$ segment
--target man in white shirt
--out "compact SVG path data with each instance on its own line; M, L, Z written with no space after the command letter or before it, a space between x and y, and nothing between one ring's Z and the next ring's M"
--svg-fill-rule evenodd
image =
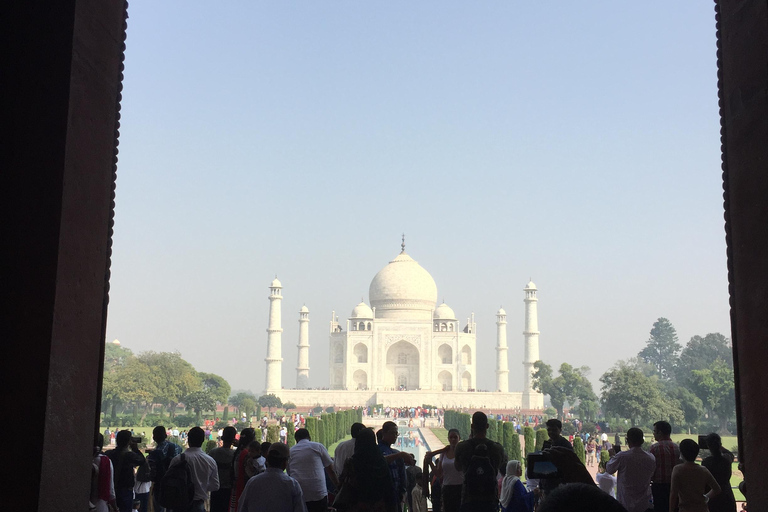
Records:
M641 448L644 440L642 430L634 427L628 430L626 438L629 450L616 453L614 447L609 450L611 458L606 465L606 473L613 474L618 470L617 489L617 500L630 512L645 512L653 508L651 504L651 492L650 483L656 468L655 457Z
M287 467L287 473L298 481L301 487L308 512L326 512L328 506L327 491L325 481L326 474L335 487L339 488L339 481L333 469L333 462L323 444L311 441L310 435L307 429L303 428L296 431L295 436L297 444L290 449L290 455Z
M189 448L183 453L185 462L190 468L192 479L195 489L194 500L191 507L189 508L189 512L205 512L205 502L208 498L208 493L219 489L220 484L218 474L218 468L214 459L204 452L201 448L205 438L205 432L199 427L194 427L188 431L188 442ZM170 467L180 463L180 456L176 456L170 463Z
M241 495L238 507L238 512L307 512L301 487L297 481L283 472L286 467L289 456L289 450L287 446L281 443L276 443L270 446L267 455L267 467L265 472L251 478L247 483Z
M355 441L359 432L366 428L364 424L355 422L350 428L350 432L352 439L340 442L336 447L334 461L334 469L337 476L340 476L344 468L345 462L354 454Z

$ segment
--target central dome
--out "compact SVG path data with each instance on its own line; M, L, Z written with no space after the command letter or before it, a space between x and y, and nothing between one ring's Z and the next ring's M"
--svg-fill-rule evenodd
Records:
M403 251L377 274L372 281L369 288L370 305L376 309L375 314L377 318L426 318L431 319L431 311L435 309L437 297L437 288L434 280L429 273L407 254Z

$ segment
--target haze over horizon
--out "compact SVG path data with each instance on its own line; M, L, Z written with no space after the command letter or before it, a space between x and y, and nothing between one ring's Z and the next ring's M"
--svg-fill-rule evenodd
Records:
M538 286L541 359L550 365L588 365L598 395L600 375L619 360L637 356L658 317L670 319L683 347L693 335L730 331L722 196L714 8L690 0L666 6L662 14L643 5L502 3L337 3L231 4L131 2L126 53L107 342L116 338L135 352L179 350L198 370L220 374L235 388L263 390L269 284L276 274L283 284L283 386L295 387L299 310L304 303L310 310L310 384L328 386L328 323L334 309L342 323L367 291L372 277L400 252L400 233L406 233L406 251L435 278L439 297L453 308L462 325L474 311L478 329L478 389L495 388L496 311L503 305L508 321L510 391L522 389L523 288L530 277Z

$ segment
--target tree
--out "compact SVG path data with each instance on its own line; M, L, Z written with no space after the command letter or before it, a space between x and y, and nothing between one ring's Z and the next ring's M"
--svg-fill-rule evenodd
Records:
M728 419L735 415L735 397L734 376L732 367L721 359L717 359L707 368L700 370L694 370L692 374L693 390L702 401L705 407L719 419L719 431L724 434L728 433L727 425Z
M655 322L650 332L650 337L646 343L646 347L637 355L641 360L653 366L656 373L662 379L668 380L674 377L678 354L681 348L675 329L669 320L662 317Z
M597 407L588 402L596 403L597 398L588 379L589 367L576 368L566 362L560 365L558 377L553 377L552 368L542 361L537 361L534 365L533 384L534 388L542 393L549 395L551 404L556 410L558 418L562 420L564 416L564 408L566 403L574 407L584 402L587 411L593 411L596 415Z
M528 426L523 428L525 446L524 444L524 452L526 457L531 452L535 451L535 443L536 445L535 437L536 435L532 427Z
M677 371L678 382L690 386L692 382L691 377L693 371L708 368L715 360L720 359L726 362L730 368L733 364L733 355L729 339L719 333L710 333L703 337L697 335L692 337L680 354Z
M248 391L239 391L234 395L229 397L228 403L234 407L238 410L238 416L242 416L242 413L245 412L248 414L252 413L255 406L257 400L254 394ZM247 412L243 406L243 400L249 400L252 404Z
M193 366L182 358L180 352L145 352L138 356L139 360L148 366L157 390L155 401L167 405L172 419L175 415L175 409L182 400L193 392L203 388Z
M199 426L201 422L203 412L207 410L215 410L217 401L213 394L210 390L202 389L204 390L195 391L189 394L184 400L185 406L194 410L196 414L196 422Z
M604 413L630 419L634 425L666 418L672 423L682 423L683 415L677 403L662 393L654 378L646 376L638 369L623 362L619 363L600 377L602 394L601 398Z
M676 386L669 391L669 395L672 399L676 400L679 404L683 414L684 422L684 426L688 429L688 433L691 434L691 429L695 429L700 419L705 413L705 409L701 399L688 389L681 386Z
M226 404L231 392L231 387L227 381L222 377L218 375L210 373L198 372L198 377L204 390L208 391L219 404Z
M583 465L586 461L586 456L584 444L582 440L579 436L574 436L573 448L575 453Z
M133 404L135 409L142 408L143 410L140 420L142 423L150 411L155 398L159 392L156 382L152 374L151 368L139 359L132 357L126 361L124 366L120 367L113 373L114 377L114 382L118 389L118 395L121 400Z
M291 410L295 410L297 408L296 404L295 404L291 402L288 402L283 404L283 408L286 413Z
M558 418L562 417L566 398L562 380L553 376L552 368L541 360L534 362L533 385L534 389L549 396L551 404L556 410Z
M268 394L259 396L258 403L262 408L266 407L271 414L273 408L277 408L282 407L282 400L274 394Z

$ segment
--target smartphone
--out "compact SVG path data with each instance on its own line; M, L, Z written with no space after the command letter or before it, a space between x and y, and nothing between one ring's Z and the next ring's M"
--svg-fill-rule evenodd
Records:
M538 479L559 478L559 473L557 468L545 453L538 453L534 452L529 454L526 461L528 478Z
M708 450L707 440L706 442L707 435L700 435L702 434L698 435L698 444L700 449Z

